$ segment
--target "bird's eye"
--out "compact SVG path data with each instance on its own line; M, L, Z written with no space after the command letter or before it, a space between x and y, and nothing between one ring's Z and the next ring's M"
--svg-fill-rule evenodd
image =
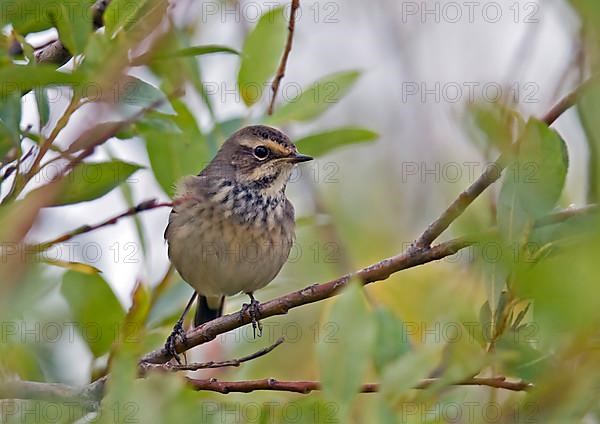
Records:
M262 160L266 159L269 155L269 150L267 147L260 145L262 146L257 146L254 150L254 155L257 159Z

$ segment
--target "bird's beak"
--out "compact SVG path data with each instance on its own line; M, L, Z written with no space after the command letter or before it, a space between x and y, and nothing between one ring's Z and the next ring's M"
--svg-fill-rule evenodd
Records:
M287 158L293 163L298 163L305 162L313 160L313 157L306 155L298 153L295 153L291 155Z

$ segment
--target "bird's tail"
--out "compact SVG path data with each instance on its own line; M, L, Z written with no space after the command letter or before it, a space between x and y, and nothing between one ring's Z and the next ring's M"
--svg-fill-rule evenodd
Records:
M198 295L197 307L194 319L194 326L198 326L202 324L212 320L222 315L224 302L224 297L209 297Z

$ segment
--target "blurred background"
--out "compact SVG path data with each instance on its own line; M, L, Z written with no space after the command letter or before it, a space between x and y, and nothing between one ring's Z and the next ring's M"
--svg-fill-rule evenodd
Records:
M540 117L586 78L594 55L586 51L581 12L596 6L557 0L498 2L302 0L292 49L277 100L276 110L323 76L348 71L360 71L355 83L314 119L283 121L277 124L294 140L340 127L361 127L379 135L331 149L297 170L287 190L298 219L297 240L290 259L274 282L254 295L262 302L317 282L325 282L403 251L497 156L498 151L473 111L507 108L524 118ZM403 366L423 371L417 376L398 370L392 381L428 376L438 364L454 323L479 322L483 302L494 311L501 291L495 274L477 260L478 251L470 248L450 258L398 273L365 289L369 310L383 310L402 324L403 349L423 349L419 361ZM130 308L136 282L151 290L161 284L165 290L152 305L146 323L144 347L156 348L165 340L192 291L169 266L163 235L170 208L158 208L79 236L46 252L50 259L92 265L114 293L123 312ZM15 297L13 321L31 328L59 322L63 332L57 343L47 335L25 337L20 326L14 339L4 330L6 373L26 379L81 385L106 372L109 350L96 351L77 329L67 338L68 322L78 322L72 293L65 296L65 278L75 284L80 277L77 269L38 265L24 276L22 286L36 287ZM229 359L256 351L283 336L287 341L268 355L235 369L205 370L195 376L234 380L272 377L283 380L320 380L317 347L338 344L339 324L331 316L331 300L291 310L288 315L266 319L264 337L254 340L249 325L189 352L188 361ZM170 200L156 161L180 161L179 156L149 149L152 143L167 143L169 134L137 126L132 137L112 138L96 148L86 160L99 162L117 159L143 166L117 188L92 201L42 209L25 239L28 244L50 240L82 225L99 223L147 199ZM533 401L521 395L485 388L458 388L421 395L357 395L349 404L349 422L533 422L553 418L542 413L548 399ZM186 392L172 380L150 379L130 395L140 407L134 418L159 422L149 404L159 405L157 390L192 403L203 402L205 422L340 422L340 405L321 394L302 395L274 392L222 395ZM226 135L246 123L264 122L271 89L265 85L262 98L249 108L236 89L240 64L239 55L219 53L192 58L211 104L209 108L194 82L181 81L186 94L180 99L192 114L207 146L198 157L188 157L199 149L181 150L186 162L180 170L199 172ZM263 13L287 2L177 0L168 4L168 17L186 46L221 45L240 51ZM576 109L563 114L554 127L566 142L569 160L566 183L557 207L586 205L589 154L585 134ZM136 109L93 101L77 109L53 145L62 150L99 123L122 120ZM491 186L443 236L442 240L482 231L495 224L498 186ZM48 124L40 132L38 108L34 92L24 95L20 128L48 136L69 103L69 88L49 88L50 110ZM129 67L125 72L167 92L168 71L146 65ZM159 47L151 41L170 30L164 19L145 40L129 50L130 58ZM582 414L578 402L559 422L598 422L592 407ZM58 37L55 28L27 35L26 41L36 47ZM516 372L516 368L489 365L519 378L536 378L543 370ZM535 358L511 351L505 355L521 363L548 360L547 350ZM54 167L47 167L43 176L26 187L23 195L50 181ZM241 295L226 299L225 313L237 312L246 298ZM457 352L456 362L469 369L472 346ZM384 374L369 364L362 381L378 381ZM502 411L497 421L485 415L491 403ZM453 421L448 404L459 408L463 415ZM477 403L473 419L466 416L468 402ZM362 334L352 334L351 344L362 344ZM273 402L274 414L266 412L263 402ZM10 178L1 187L3 197L8 193ZM296 421L288 404L301 411ZM80 66L71 59L62 69ZM35 141L23 140L24 146L35 146ZM180 63L167 61L166 69ZM74 297L86 297L85 289Z

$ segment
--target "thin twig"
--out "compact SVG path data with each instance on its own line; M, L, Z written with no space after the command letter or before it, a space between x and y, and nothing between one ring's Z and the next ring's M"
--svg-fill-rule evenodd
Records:
M227 394L233 392L238 392L247 393L260 390L282 391L306 394L316 390L321 390L321 386L320 382L314 381L281 381L271 378L258 380L236 381L227 382L214 379L198 379L188 378L188 382L195 390L202 391L212 391ZM484 386L514 391L525 391L533 388L533 384L523 381L510 381L503 377L493 377L489 378L479 377L475 377L456 383L457 386ZM442 380L435 378L421 380L413 389L424 389L433 385ZM376 383L371 383L367 384L363 384L360 391L363 393L374 393L380 391L380 385Z
M27 381L17 381L0 384L0 399L28 399L64 402L91 403L97 405L103 397L106 386L107 376L97 380L81 389L63 384L47 383ZM316 381L281 381L271 378L258 380L236 381L220 381L216 379L200 379L186 378L188 382L193 389L200 391L211 391L225 394L233 392L247 393L259 390L281 391L307 394L313 391L321 390L321 383ZM508 380L503 376L498 377L474 377L452 384L454 386L482 386L515 391L526 391L535 387L531 383L521 380L516 381ZM442 381L437 378L422 379L415 385L413 389L424 389ZM361 386L360 393L374 393L380 391L380 385L376 383L368 383Z
M174 202L159 202L155 199L151 199L140 203L135 206L130 208L123 212L100 223L92 225L84 225L73 230L67 233L48 241L29 246L30 251L38 252L42 252L59 243L65 242L76 236L96 230L103 227L115 224L121 219L125 217L134 215L141 212L162 207L172 207Z
M272 115L274 110L274 106L277 94L281 81L284 77L288 59L292 48L295 27L296 13L300 4L300 0L292 0L291 4L291 8L287 39L284 51L277 71L271 86L272 96L267 112L268 115Z
M79 97L74 94L69 103L48 137L42 142L28 171L16 178L9 192L2 201L2 203L6 203L15 199L32 178L40 169L41 162L47 151L51 149L52 145L61 131L65 128L74 112L80 107Z
M196 371L202 369L207 369L229 367L239 367L242 363L264 356L272 351L284 342L284 338L282 336L273 344L249 355L236 359L221 361L212 361L200 363L182 364L175 364L171 362L163 364L158 364L142 363L141 367L143 371L154 370L159 369L167 371Z

